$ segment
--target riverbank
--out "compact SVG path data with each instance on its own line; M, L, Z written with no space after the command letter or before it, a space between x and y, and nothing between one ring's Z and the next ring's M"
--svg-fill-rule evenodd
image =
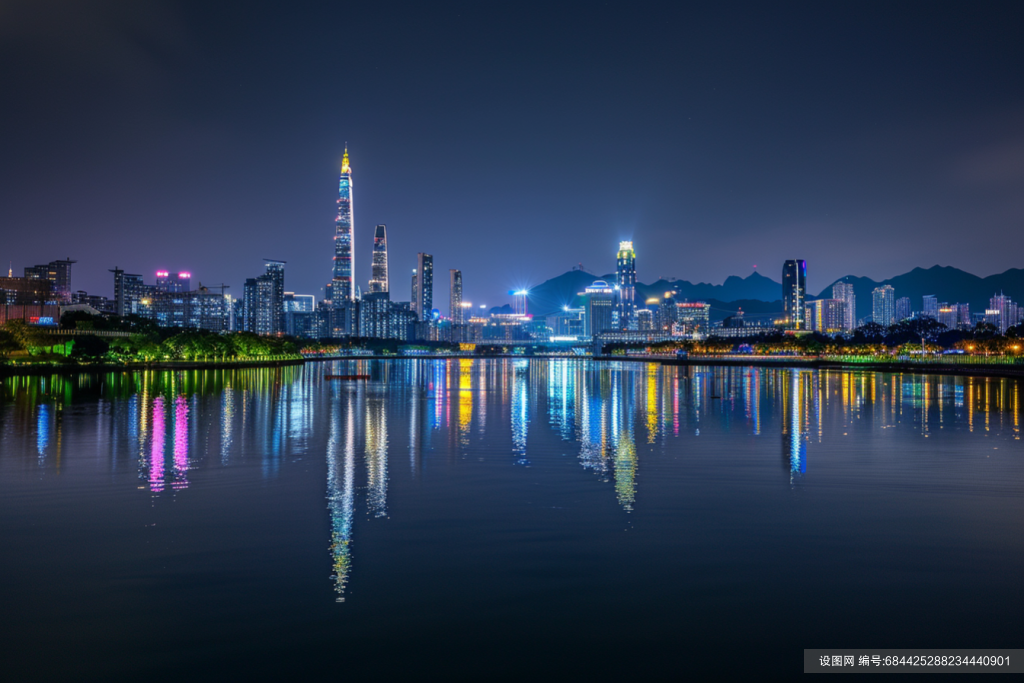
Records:
M164 361L144 363L26 363L14 365L0 365L0 377L51 375L55 374L68 375L88 373L127 372L162 370L206 370L263 367L279 367L304 364L306 360L301 357L288 358L223 361Z

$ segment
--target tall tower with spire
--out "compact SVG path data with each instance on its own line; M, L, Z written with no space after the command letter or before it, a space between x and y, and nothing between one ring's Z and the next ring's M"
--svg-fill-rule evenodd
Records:
M354 297L354 278L352 254L354 237L353 232L352 183L348 151L346 146L342 162L339 184L339 194L337 202L337 215L335 225L333 271L329 295L335 307L347 305Z

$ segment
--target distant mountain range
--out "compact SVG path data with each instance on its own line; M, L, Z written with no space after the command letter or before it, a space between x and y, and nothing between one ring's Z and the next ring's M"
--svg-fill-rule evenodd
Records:
M913 311L921 310L923 295L935 295L940 302L969 303L973 312L984 311L992 294L1003 292L1019 303L1024 301L1024 269L1011 269L999 274L982 278L953 267L937 265L927 269L916 268L909 272L883 281L875 281L867 277L847 276L835 282L844 281L853 284L857 302L857 318L871 315L872 289L887 284L894 288L896 297L910 296ZM781 283L755 272L745 278L730 276L720 285L661 279L651 284L637 283L638 302L653 297L662 297L666 291L675 291L678 299L707 301L711 306L711 320L720 320L741 308L749 316L776 316L782 314ZM566 306L579 305L578 294L595 281L601 279L613 284L615 279L614 273L598 275L581 270L571 270L530 289L529 304L530 312L539 316L551 314ZM808 296L809 300L831 297L833 282L816 296Z
M865 317L871 314L873 289L888 284L894 288L896 298L910 297L912 310L919 311L923 308L922 297L926 295L935 295L939 302L958 303L968 303L972 312L982 312L988 307L990 297L1001 292L1018 302L1024 301L1024 269L1013 268L1001 273L982 278L953 267L937 265L927 269L917 268L907 273L878 282L867 278L851 276L840 279L853 284L858 318ZM833 285L829 285L814 298L831 298Z

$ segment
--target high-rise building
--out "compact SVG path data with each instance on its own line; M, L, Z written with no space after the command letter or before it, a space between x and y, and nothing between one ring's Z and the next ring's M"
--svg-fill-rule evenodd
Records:
M334 307L343 306L354 299L354 277L352 256L354 241L351 170L346 146L342 162L339 183L339 193L337 203L337 214L335 228L333 270L331 286L329 294Z
M636 257L632 241L620 241L617 256L617 300L618 324L621 329L636 329L635 313L636 309L635 293L636 289L636 268L635 263Z
M425 321L430 319L433 306L433 256L422 252L417 254L417 267L413 275L413 294L412 305L418 320Z
M797 330L805 329L803 318L804 314L804 305L806 294L806 260L798 260L787 260L784 265L782 286L783 302L787 325L792 329Z
M1018 305L1002 292L990 298L989 307L986 311L987 318L990 314L990 311L994 311L996 315L989 321L994 323L1001 334L1005 333L1008 328L1015 326L1018 322Z
M909 297L901 297L895 300L895 317L897 322L911 318L912 314L911 305L911 301Z
M671 328L673 336L701 337L708 336L710 329L710 304L703 302L678 302L675 306L675 320Z
M884 285L873 290L872 297L872 320L876 323L885 327L893 325L895 321L895 307L894 288L889 285Z
M143 315L145 306L143 302L153 293L153 287L144 284L142 276L138 274L129 274L116 267L109 271L114 274L114 306L115 314L119 316L136 315Z
M584 297L584 336L593 337L603 332L613 330L614 306L616 292L605 280L597 280L580 294Z
M388 265L388 250L386 225L380 224L375 227L373 244L371 278L369 284L369 293L389 292Z
M856 327L856 299L853 284L846 282L837 282L833 287L833 299L844 301L844 318L840 330L848 332L853 331Z
M450 316L453 325L460 325L464 324L464 309L462 305L463 297L463 291L462 274L460 270L454 269L450 269L450 298L449 302Z
M927 317L937 321L938 318L938 301L936 296L932 295L924 295L923 298L922 317Z
M805 307L805 321L806 329L815 331L830 335L845 331L848 320L846 313L846 301L838 298L831 299L819 299L808 303Z
M244 288L244 313L243 330L262 335L272 335L283 333L285 325L284 312L284 261L266 260L265 264L266 272L256 278L247 278Z
M187 272L180 272L176 274L172 274L168 271L162 270L156 272L156 281L155 290L159 292L178 293L191 291L190 280L191 274Z
M283 309L285 313L294 312L310 313L315 311L316 307L315 296L307 294L296 294L293 292L285 292L283 298Z
M72 299L71 268L76 261L70 259L52 261L47 264L25 267L24 274L25 279L48 280L51 285L51 294L54 303L65 305L70 304Z

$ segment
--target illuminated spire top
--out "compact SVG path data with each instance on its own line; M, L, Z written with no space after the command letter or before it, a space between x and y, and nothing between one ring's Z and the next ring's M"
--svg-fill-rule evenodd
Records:
M347 142L346 144L345 151L343 157L341 169L341 174L350 174L351 170L349 162L349 158L347 148Z
M619 246L619 250L617 256L618 259L629 258L635 259L635 254L632 241L620 241Z

